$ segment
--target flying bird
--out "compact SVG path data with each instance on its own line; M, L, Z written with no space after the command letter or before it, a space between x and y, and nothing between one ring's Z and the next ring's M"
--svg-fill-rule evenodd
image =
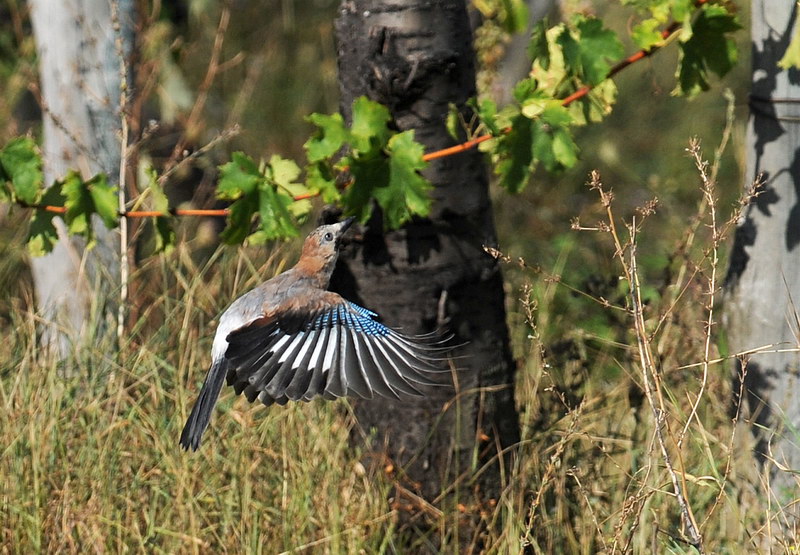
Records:
M263 283L234 301L221 316L212 345L212 362L198 397L181 435L180 444L184 449L197 450L225 380L252 403L257 399L267 406L300 400L309 401L319 396L329 400L345 396L370 399L375 396L398 399L404 396L420 396L419 385L442 385L433 374L443 371L445 341L435 334L412 336L402 334L382 324L375 313L346 300L338 294L327 290L336 261L341 238L355 218L350 218L339 223L317 227L305 240L299 260L295 266Z

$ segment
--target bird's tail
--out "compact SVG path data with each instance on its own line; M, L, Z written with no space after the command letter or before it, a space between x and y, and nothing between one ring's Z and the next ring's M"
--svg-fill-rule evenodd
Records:
M227 361L222 357L217 360L213 361L202 387L201 391L183 430L180 439L180 444L183 449L197 451L201 438L210 421L211 414L225 380L227 372Z

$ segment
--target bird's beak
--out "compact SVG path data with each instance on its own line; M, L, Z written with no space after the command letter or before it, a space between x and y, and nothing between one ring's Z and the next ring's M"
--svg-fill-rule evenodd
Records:
M340 237L342 236L353 223L356 219L355 217L350 217L343 221L338 224L339 228L338 232Z

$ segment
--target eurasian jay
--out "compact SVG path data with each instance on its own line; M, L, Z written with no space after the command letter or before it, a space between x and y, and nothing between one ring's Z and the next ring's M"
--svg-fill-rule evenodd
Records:
M263 283L234 301L221 316L212 345L212 363L181 436L180 444L183 448L197 450L224 381L233 386L237 395L243 392L251 404L257 399L267 406L300 400L309 401L318 396L328 400L349 395L369 399L377 396L398 399L405 395L422 395L416 385L440 385L431 374L443 371L444 353L447 349L435 334L408 336L387 327L377 320L377 314L348 301L327 289L337 258L340 239L353 222L352 217L340 223L318 227L305 240L300 258L294 267Z

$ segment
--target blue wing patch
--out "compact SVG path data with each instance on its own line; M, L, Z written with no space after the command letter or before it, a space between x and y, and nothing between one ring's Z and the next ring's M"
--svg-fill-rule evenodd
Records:
M369 310L348 301L344 304L340 304L321 314L309 323L308 330L317 330L340 325L366 335L375 336L385 336L390 333L390 329L376 320L377 314Z

